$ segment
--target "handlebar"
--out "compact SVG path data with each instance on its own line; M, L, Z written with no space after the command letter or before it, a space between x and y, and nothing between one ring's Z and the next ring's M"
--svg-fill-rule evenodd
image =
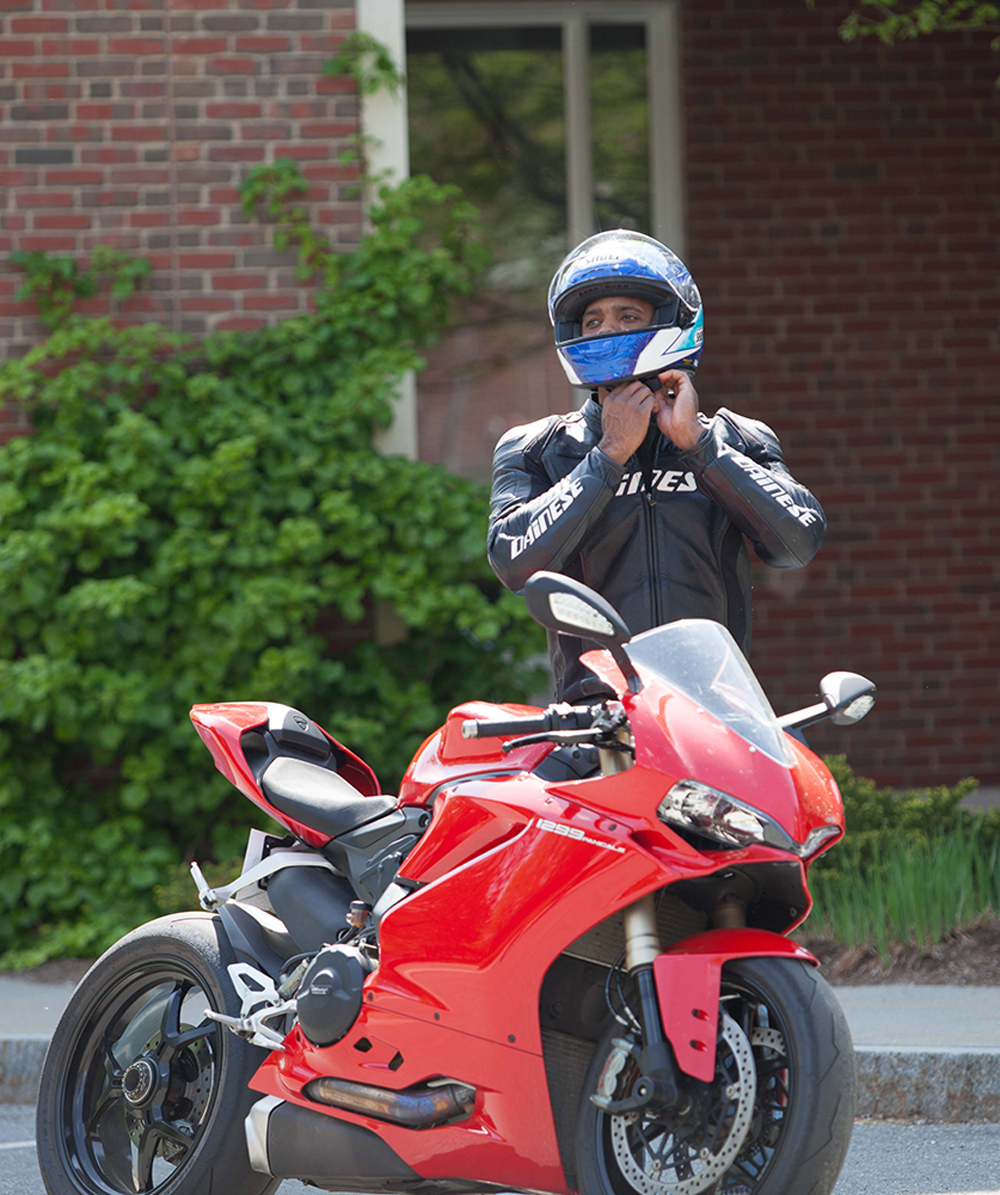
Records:
M562 704L550 706L541 715L530 715L502 720L465 720L462 725L462 737L469 739L541 733L565 729L580 729L592 726L595 710L592 706L571 706Z

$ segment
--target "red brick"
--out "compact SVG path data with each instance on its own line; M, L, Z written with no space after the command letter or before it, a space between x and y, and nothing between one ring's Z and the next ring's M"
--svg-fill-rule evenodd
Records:
M51 17L24 16L10 18L9 24L10 32L14 34L53 34L66 32L69 24L68 19L63 17Z
M89 215L66 212L58 215L36 215L33 220L33 228L37 231L63 229L86 229L91 227L92 220Z
M298 301L295 295L281 294L249 294L242 300L242 305L245 310L294 311L298 309Z
M178 39L173 42L173 52L182 55L203 55L224 53L228 47L226 37L193 37L189 38Z
M167 43L165 38L121 37L108 37L107 52L113 55L119 54L134 57L141 57L153 55L161 55L165 53Z
M181 252L178 256L181 269L198 269L205 270L230 269L234 265L235 259L233 254L211 252L187 253Z
M60 207L71 208L74 203L74 198L71 192L21 192L16 197L17 208Z
M70 73L69 64L65 62L15 62L11 65L11 74L14 79L45 78L61 78L68 77Z
M181 310L192 311L215 312L232 311L236 300L230 297L212 295L214 296L186 296L181 299Z
M249 35L236 37L235 47L238 52L259 53L279 51L287 51L292 49L292 38L285 36Z
M217 272L212 275L211 283L214 289L231 290L246 290L263 289L267 287L268 281L266 274L232 273L221 273Z
M166 125L142 125L137 123L110 126L111 139L115 141L168 141L169 133Z
M218 57L208 60L205 70L211 75L255 75L262 72L262 63L256 59L244 57L230 56L226 57Z

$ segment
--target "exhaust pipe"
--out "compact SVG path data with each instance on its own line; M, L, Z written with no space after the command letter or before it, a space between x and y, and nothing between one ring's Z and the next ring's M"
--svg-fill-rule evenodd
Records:
M471 1113L474 1108L476 1092L474 1088L457 1082L449 1082L397 1091L359 1084L331 1077L313 1079L303 1090L308 1098L320 1103L416 1129L432 1127Z
M357 1190L380 1191L408 1190L422 1184L422 1178L371 1129L268 1095L253 1105L244 1123L250 1163L254 1171L277 1178L292 1178L333 1191Z

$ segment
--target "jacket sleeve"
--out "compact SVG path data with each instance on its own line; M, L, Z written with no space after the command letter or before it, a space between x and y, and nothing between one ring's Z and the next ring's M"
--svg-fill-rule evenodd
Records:
M558 571L573 555L590 527L595 523L611 499L624 474L624 468L594 446L567 475L552 484L540 463L529 452L538 437L519 427L501 438L494 455L488 542L489 562L502 583L517 594L534 572L543 569Z
M774 568L795 568L807 565L823 543L827 520L819 503L807 488L795 481L786 466L777 437L766 424L742 418L722 409L710 422L699 442L680 457L694 473L700 489L711 497L751 541L761 561Z

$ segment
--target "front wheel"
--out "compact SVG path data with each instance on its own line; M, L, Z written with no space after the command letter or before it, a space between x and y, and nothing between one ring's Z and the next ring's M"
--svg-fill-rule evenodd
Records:
M856 1068L849 1028L832 991L815 969L796 960L760 958L732 962L723 969L716 1079L713 1085L692 1087L697 1096L690 1112L680 1118L649 1112L606 1115L589 1098L598 1092L624 1098L639 1071L623 1047L621 1026L613 1023L596 1050L584 1085L577 1130L577 1177L582 1195L830 1195L848 1149L854 1114ZM747 1050L752 1054L752 1076L744 1065Z
M48 1195L200 1195L223 1190L229 1195L270 1195L279 1182L251 1170L242 1122L257 1096L246 1085L266 1054L231 1035L204 1015L207 1009L238 1015L241 1005L224 969L234 959L216 917L194 913L162 918L131 933L103 955L79 984L54 1034L41 1073L37 1113L37 1144L42 1175Z

